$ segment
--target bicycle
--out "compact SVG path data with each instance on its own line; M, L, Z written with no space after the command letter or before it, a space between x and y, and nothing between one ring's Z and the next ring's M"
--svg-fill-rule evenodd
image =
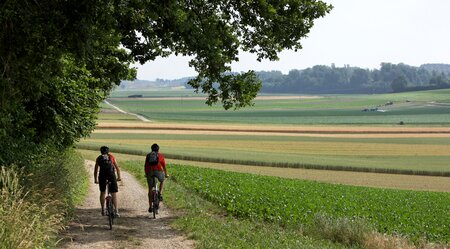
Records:
M158 181L156 176L154 174L152 177L153 184L152 189L152 208L153 218L156 219L156 214L160 213L159 212L160 195L159 190Z
M114 223L115 214L114 212L115 208L112 200L112 196L109 190L110 188L111 182L109 181L107 181L107 195L105 199L106 201L106 209L109 226L110 230L112 230L112 226Z

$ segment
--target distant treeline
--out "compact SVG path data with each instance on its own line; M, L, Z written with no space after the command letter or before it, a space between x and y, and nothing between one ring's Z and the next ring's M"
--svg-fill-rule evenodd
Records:
M300 70L298 69L291 70L287 75L279 71L260 71L256 73L262 82L262 87L261 92L266 93L309 93L313 94L340 93L379 93L396 92L450 88L450 64L424 64L419 67L410 66L402 63L398 64L386 63L381 63L380 69L365 69L357 67L351 67L347 65L343 67L336 67L333 63L331 66L319 65L309 68ZM158 79L154 81L136 80L132 82L126 81L122 82L120 88L123 89L161 87L169 87L184 86L187 88L192 88L186 83L193 77L186 77L174 80L170 80Z
M404 64L381 63L380 69L366 69L348 66L340 67L319 65L302 70L291 70L286 76L279 71L257 72L263 83L261 92L272 93L376 93L397 92L446 88L450 88L450 64L425 64L418 67L411 66Z

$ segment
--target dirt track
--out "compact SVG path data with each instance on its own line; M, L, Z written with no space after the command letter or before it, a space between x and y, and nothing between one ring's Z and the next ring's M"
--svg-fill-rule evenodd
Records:
M126 172L122 172L122 182L119 182L118 204L121 217L117 219L112 231L109 228L106 217L100 215L99 192L98 186L91 181L88 195L84 203L76 209L74 220L62 235L63 239L60 244L59 248L89 248L93 249L110 248L194 248L193 241L188 240L169 226L170 220L174 218L173 214L162 205L160 213L157 219L152 219L147 211L148 207L147 196L147 190L138 183L135 178ZM93 178L94 161L86 161L86 165L90 177Z

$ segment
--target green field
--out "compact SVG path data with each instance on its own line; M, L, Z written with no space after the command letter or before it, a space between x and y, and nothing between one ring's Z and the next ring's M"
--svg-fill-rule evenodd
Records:
M244 108L238 111L223 110L220 104L210 107L204 104L204 100L192 99L192 92L186 91L176 91L169 94L165 92L141 92L147 99L125 98L130 93L116 92L110 102L129 112L140 114L152 120L161 122L228 123L259 124L286 124L290 125L305 124L336 125L396 125L402 122L409 125L450 125L450 90L427 91L396 94L366 95L329 95L306 99L299 97L291 96L291 99L271 99L255 100L255 106ZM377 108L381 111L362 111L367 108ZM168 99L157 98L166 95L172 98ZM393 105L385 105L391 101Z
M424 237L429 241L448 243L450 239L450 194L412 191L390 190L383 190L364 187L357 187L278 178L230 172L226 172L219 170L176 165L171 167L171 171L175 180L198 194L222 207L235 216L248 219L262 220L286 225L299 224L307 225L312 223L316 215L320 213L335 219L344 217L353 220L360 218L364 219L376 227L377 232L392 234L397 233L414 240Z

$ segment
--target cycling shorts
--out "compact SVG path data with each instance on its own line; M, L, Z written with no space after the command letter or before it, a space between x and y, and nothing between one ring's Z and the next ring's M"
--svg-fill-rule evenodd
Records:
M160 181L158 182L163 182L165 178L165 175L163 171L151 171L146 174L147 182L150 189L154 184L153 181L154 178L151 176L156 176L156 178Z
M112 193L114 193L118 192L118 186L115 174L111 174L109 175L99 175L99 184L100 192L105 192L106 190L106 182L107 180L111 182L109 191Z

